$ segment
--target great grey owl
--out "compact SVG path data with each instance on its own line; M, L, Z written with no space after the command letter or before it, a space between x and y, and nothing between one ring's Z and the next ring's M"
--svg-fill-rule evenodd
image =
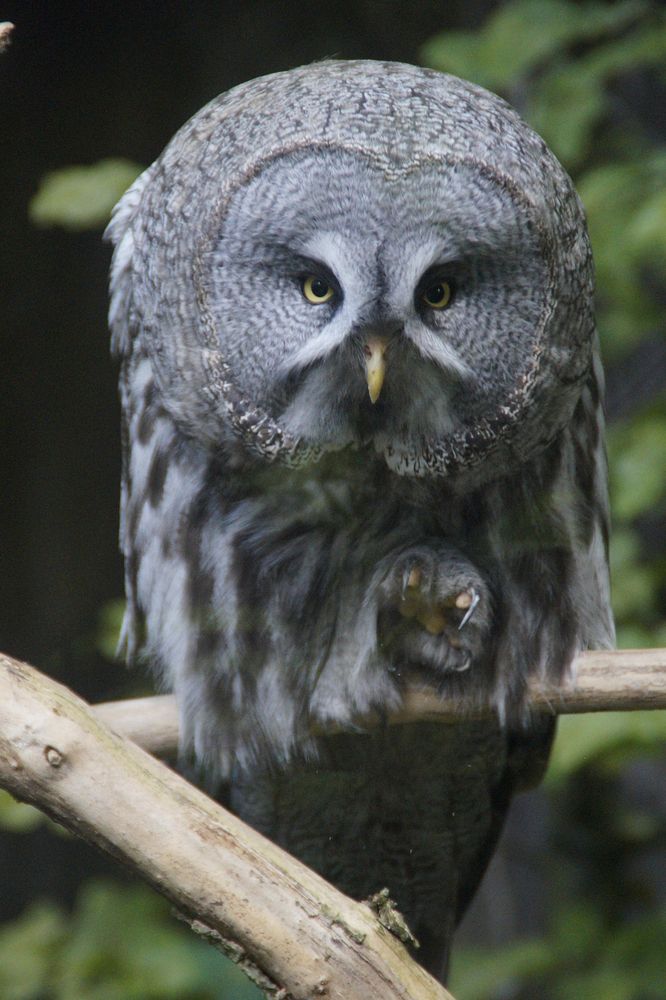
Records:
M552 735L552 722L528 717L523 699L529 677L563 678L577 650L613 645L606 553L608 526L600 367L593 319L591 255L583 213L569 178L540 138L499 98L458 78L406 65L367 61L328 61L246 83L215 100L188 122L121 200L108 231L114 242L110 320L121 373L124 451L121 540L126 566L124 641L130 660L143 655L179 701L184 749L227 788L235 811L358 899L387 886L421 943L417 958L443 977L451 935L487 864L512 792L539 777ZM364 730L353 723L370 710L386 720L407 686L427 685L454 699L470 716L456 724L417 723Z

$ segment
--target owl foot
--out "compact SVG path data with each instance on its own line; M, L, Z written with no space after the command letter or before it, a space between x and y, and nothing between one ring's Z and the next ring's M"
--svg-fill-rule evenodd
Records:
M465 611L457 626L459 632L471 618L481 599L479 592L472 586L457 593L446 595L439 606L432 606L421 590L422 578L422 570L420 565L415 565L410 570L404 582L402 600L398 610L403 617L414 618L432 635L438 635L445 631L447 621L453 609Z
M465 672L482 656L491 625L491 603L488 588L480 574L468 560L454 549L437 545L432 547L422 546L402 552L380 584L379 637L394 669L402 670L407 666L437 673Z

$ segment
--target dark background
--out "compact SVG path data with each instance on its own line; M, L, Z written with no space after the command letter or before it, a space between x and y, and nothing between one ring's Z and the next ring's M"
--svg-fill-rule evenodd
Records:
M40 229L29 222L28 206L47 170L121 156L148 166L180 125L213 96L246 79L331 56L377 58L419 62L421 45L443 29L477 27L498 3L394 2L390 0L336 0L325 6L294 0L290 2L88 3L7 2L1 16L17 24L11 47L0 59L1 126L0 183L0 317L2 322L0 572L0 649L29 662L93 702L122 697L147 689L147 680L102 656L97 643L102 608L122 595L122 568L117 549L119 426L115 368L109 357L106 319L109 249L98 232L73 233L57 228ZM538 792L517 801L506 840L465 929L469 939L500 942L544 924L543 868L533 861L547 850L550 800ZM42 826L30 835L3 833L0 842L0 921L16 918L30 900L46 895L71 903L84 878L96 871L123 878L118 868L76 840L56 837ZM610 412L622 416L635 407L642 392L659 393L666 382L666 347L657 333L610 371ZM642 116L658 142L665 138L664 101L653 99L640 78L626 80L623 108ZM647 525L654 545L664 545L664 518ZM636 787L652 780L645 768L632 779ZM582 785L568 802L588 796L590 790ZM600 848L591 830L587 852Z

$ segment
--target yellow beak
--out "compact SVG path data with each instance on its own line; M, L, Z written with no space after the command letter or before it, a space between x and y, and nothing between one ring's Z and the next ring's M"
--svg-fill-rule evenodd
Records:
M384 356L388 342L382 337L373 337L368 339L364 346L364 350L366 370L366 377L370 399L373 404L377 401L381 392L385 375L385 361Z

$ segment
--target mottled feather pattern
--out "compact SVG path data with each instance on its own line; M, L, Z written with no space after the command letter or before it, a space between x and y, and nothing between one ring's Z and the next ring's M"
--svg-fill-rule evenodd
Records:
M591 257L582 208L565 173L541 140L499 98L453 77L391 63L329 62L250 82L211 103L187 124L120 202L108 231L115 244L110 313L114 350L120 360L123 452L121 535L128 599L122 640L129 660L146 659L163 687L175 691L182 721L182 751L248 820L357 898L388 886L422 944L420 961L444 978L452 932L484 872L513 792L540 779L553 737L553 719L531 716L524 701L529 678L565 679L579 650L613 645L606 550L609 528L603 426L603 380L594 330ZM416 724L359 732L358 719L373 710L380 720L399 706L406 687L431 686L461 706L457 725ZM381 350L380 394L371 402L365 358ZM329 290L314 306L303 293L308 274ZM427 291L449 288L446 309L430 308Z
M216 761L221 733L243 763L274 754L285 760L296 748L312 747L307 738L312 720L347 723L370 709L397 706L400 688L413 674L467 701L471 710L488 701L515 722L521 719L524 686L531 672L562 678L578 649L612 644L612 624L606 606L590 607L587 553L606 532L606 510L599 506L594 477L571 479L569 466L576 461L576 436L590 432L585 425L563 434L519 479L501 480L475 494L460 497L438 481L428 489L403 479L392 504L378 501L389 497L390 482L383 464L375 459L375 477L369 477L365 455L338 455L306 475L261 467L248 460L243 470L183 439L162 409L145 358L136 369L137 403L127 489L125 555L135 574L128 588L147 623L151 657L171 673L168 683L189 682L191 669L203 678L202 704L213 680L216 694L206 737L205 712L197 701L186 703L185 730L206 766L228 772L233 754ZM395 663L383 652L377 629L381 584L407 550L413 560L420 545L435 553L446 538L455 538L476 568L482 570L496 613L486 638L483 683L477 671L440 677L436 665ZM596 426L597 417L580 402L580 419ZM443 558L450 573L451 545L446 544Z

